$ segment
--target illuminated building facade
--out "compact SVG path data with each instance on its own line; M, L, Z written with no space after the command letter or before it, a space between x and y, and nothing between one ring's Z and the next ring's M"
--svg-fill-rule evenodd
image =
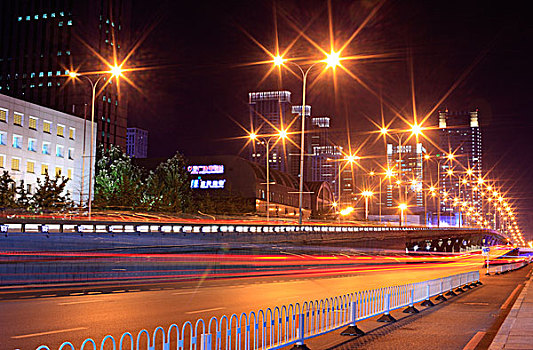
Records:
M479 110L467 112L450 112L448 110L439 112L440 148L446 152L454 154L454 162L441 162L439 185L442 200L446 192L447 201L441 200L441 212L448 213L453 213L457 211L453 203L453 199L457 197L459 202L468 202L473 203L478 210L482 207L479 193L475 191L474 181L480 176L482 176L482 136L479 124ZM473 170L471 176L465 172L469 169ZM453 175L447 174L450 169L453 171Z
M422 144L418 142L413 142L410 144L405 144L401 146L387 143L387 163L388 168L397 170L401 168L401 173L392 178L390 183L386 183L386 207L397 210L399 203L407 203L409 212L420 213L424 211L424 195L422 189L423 184L424 166L423 158L426 151Z
M308 139L311 150L311 181L329 182L338 203L339 201L339 168L341 165L342 151L342 147L332 145L329 137L330 121L330 117L312 117L309 135Z
M63 176L69 179L65 189L71 196L71 200L84 202L88 200L89 180L90 129L90 121L85 121L80 118L31 103L0 94L0 173L7 171L18 187L23 180L28 193L34 193L37 185L37 179L42 180L46 173L52 178L59 176ZM95 154L96 147L92 150Z
M147 158L148 148L148 131L143 129L137 128L127 128L127 132L126 151L127 155L133 158Z
M269 158L269 164L271 169L287 172L289 170L288 157L289 150L286 142L278 142L275 136L284 125L288 125L292 116L291 111L291 92L287 91L269 91L265 92L249 92L249 113L252 130L258 135L264 135L273 136L270 147ZM249 155L248 159L253 162L261 164L266 164L265 138L261 137L251 143Z
M92 92L88 82L83 79L75 84L67 80L68 71L91 72L109 70L87 47L88 45L109 62L113 61L114 51L119 59L124 56L122 49L128 33L130 10L131 5L129 0L16 0L18 1L0 1L0 93L77 116L90 118L90 107ZM119 95L115 84L107 84L96 100L95 115L99 131L96 137L97 142L106 147L113 144L126 148L126 120L127 98L126 89L122 88Z

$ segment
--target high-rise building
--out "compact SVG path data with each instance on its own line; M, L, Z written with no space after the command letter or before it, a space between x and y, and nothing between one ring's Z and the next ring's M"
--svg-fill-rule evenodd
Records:
M284 129L286 125L289 125L292 118L291 109L291 93L288 91L269 91L265 92L253 92L249 93L249 109L250 121L253 131L258 135L275 136L280 130ZM292 143L288 142L270 142L269 162L270 168L285 172L289 172L289 166L288 155L292 148ZM252 142L250 147L249 160L262 164L266 164L265 137L259 137L256 141Z
M68 80L68 74L72 69L81 72L94 72L110 70L97 56L99 56L112 64L116 56L118 61L124 56L123 47L127 39L131 4L129 0L18 0L18 1L0 1L0 89L0 93L81 117L89 116L92 92L88 82L83 79L75 83ZM103 79L99 85L95 106L95 121L98 127L97 142L107 147L112 144L126 148L126 116L127 100L126 89L122 88L119 93L115 84L109 84Z
M387 163L389 169L395 169L396 173L395 178L392 178L390 184L386 183L386 207L396 209L400 203L405 203L409 206L409 211L415 213L424 211L424 197L422 189L423 183L424 167L423 158L426 151L421 142L413 142L410 144L403 144L400 149L400 145L387 144ZM397 172L401 169L400 173Z
M339 202L339 184L340 179L339 172L341 165L340 159L342 158L342 147L333 145L329 139L330 117L312 117L308 140L309 140L311 150L311 181L328 182L331 187L337 202Z
M148 131L143 129L137 128L127 128L126 152L129 157L136 158L147 158L148 144Z
M479 110L467 112L450 112L446 110L439 112L439 124L440 140L439 145L442 150L454 154L454 163L444 162L441 165L439 184L442 199L445 192L450 200L441 201L441 212L450 213L454 212L453 199L456 198L462 202L469 202L479 209L481 205L480 197L478 192L473 190L473 181L482 175L482 137L479 122ZM447 173L451 168L453 175L451 176Z

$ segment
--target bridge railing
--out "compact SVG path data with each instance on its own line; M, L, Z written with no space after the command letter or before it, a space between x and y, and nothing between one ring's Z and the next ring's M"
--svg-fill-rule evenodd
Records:
M490 265L489 263L489 268L488 270L489 274L499 274L507 272L521 268L525 266L531 262L531 258L529 258L521 261L507 264L495 265Z
M136 338L129 332L124 332L119 339L107 334L102 340L99 348L93 339L87 338L81 345L80 350L112 348L121 350L160 349L218 349L278 349L294 344L303 344L306 340L338 330L347 326L356 326L357 322L380 315L388 315L391 311L406 307L463 286L479 281L479 270L421 282L365 290L328 298L267 308L247 313L235 314L196 320L196 322L187 321L180 327L174 323L165 330L161 325L151 333L144 329L138 332ZM64 342L58 350L74 350L79 349L69 342ZM48 346L42 345L36 350L52 350Z

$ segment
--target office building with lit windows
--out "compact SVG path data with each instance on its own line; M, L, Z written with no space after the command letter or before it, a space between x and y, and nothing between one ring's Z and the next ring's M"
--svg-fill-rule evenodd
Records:
M23 179L28 191L32 194L37 184L37 179L43 177L47 172L50 177L63 176L69 179L66 188L75 202L79 202L81 198L84 202L88 199L90 159L90 121L85 121L81 118L24 101L0 94L0 172L7 171L18 186ZM95 155L96 146L92 149Z
M471 111L452 112L445 110L438 113L440 139L439 144L440 148L447 153L454 154L454 162L441 162L439 185L442 199L444 199L444 192L449 200L441 200L441 212L452 214L457 211L453 204L453 199L456 198L461 202L466 202L473 203L476 208L481 209L480 193L474 190L475 184L475 180L482 175L482 136L479 123L479 110ZM447 173L451 168L453 175ZM471 169L471 175L466 172Z
M84 79L74 82L68 79L68 74L72 69L81 72L93 72L110 70L97 56L96 53L111 63L115 53L118 60L125 56L124 45L128 40L131 5L131 0L18 0L16 1L0 1L0 89L0 93L80 117L90 118L92 91L88 82ZM105 87L97 97L95 107L95 120L98 124L99 131L96 140L105 147L114 144L126 148L127 108L127 89L121 86L120 93L115 84L106 84L104 79L99 85Z
M147 158L148 148L148 131L143 129L137 128L127 128L127 136L126 151L127 155L133 158Z
M390 183L385 183L386 189L386 208L393 208L396 212L400 203L406 203L408 206L408 211L412 213L424 213L424 195L422 190L424 175L424 163L423 158L426 150L421 143L412 141L408 144L400 145L387 143L387 166L391 169L395 169L395 177L391 178Z
M249 160L261 164L266 164L266 142L270 137L269 164L270 168L284 172L289 172L289 160L288 156L292 149L291 142L278 142L276 135L281 129L290 124L292 119L291 106L291 92L287 91L269 91L265 92L249 92L249 112L251 128L258 136L257 140L250 143Z
M338 203L339 201L339 180L340 182L339 172L341 164L340 160L342 157L342 147L333 145L329 137L330 121L330 117L325 116L323 117L312 117L310 127L307 138L311 152L311 181L328 182Z

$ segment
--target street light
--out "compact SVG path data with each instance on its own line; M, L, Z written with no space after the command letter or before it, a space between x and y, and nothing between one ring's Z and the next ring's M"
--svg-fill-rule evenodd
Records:
M407 204L405 203L400 203L398 207L399 207L400 211L400 221L399 226L402 226L402 223L404 223L404 212L407 208Z
M98 84L105 75L101 75L94 81L86 74L90 73L80 73L73 71L69 72L69 77L73 79L80 77L84 77L90 84L92 91L91 114L91 130L90 151L89 174L89 187L88 210L88 216L91 220L92 208L92 198L93 176L93 168L94 128L95 96L96 98L96 88ZM110 71L104 72L111 75L111 79L122 75L123 70L121 65L119 66L115 65L109 67Z
M373 192L368 190L366 190L362 192L362 195L365 199L365 220L368 220L368 202L369 198L373 196Z
M268 136L260 136L253 132L249 134L249 139L253 142L259 139L259 138L264 139L266 150L266 203L267 201L266 208L267 222L269 221L270 215L270 182L269 165L270 161L269 156L270 142L272 138L278 138L278 140L287 138L287 130L280 130L277 135Z
M288 60L279 55L274 58L273 62L275 66L282 66L286 63L291 64L299 69L302 75L302 102L301 117L302 121L301 126L301 140L300 145L301 149L300 156L299 203L299 217L298 222L301 226L303 222L303 186L304 178L303 173L304 169L305 139L304 135L305 133L305 125L306 89L307 77L312 68L319 63L326 63L326 68L331 68L333 69L340 64L340 52L331 51L331 53L327 54L325 59L314 63L305 70L297 63Z

